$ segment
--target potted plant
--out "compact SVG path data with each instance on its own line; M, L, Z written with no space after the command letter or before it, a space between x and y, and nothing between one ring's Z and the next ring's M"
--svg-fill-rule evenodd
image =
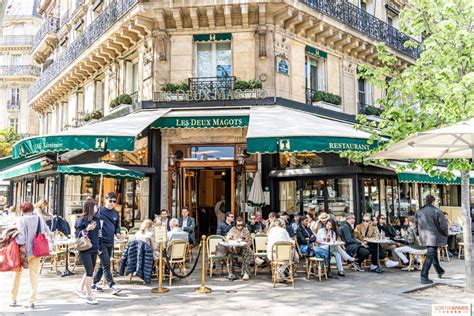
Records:
M118 111L117 110L129 105L133 103L132 97L128 94L122 94L120 95L112 100L111 100L110 104L110 108L114 111Z
M363 114L371 116L379 116L382 114L383 110L382 108L379 108L372 105L364 105L364 112Z
M94 112L86 113L83 117L83 121L86 122L92 122L100 119L104 116L103 115L101 111L92 111Z
M242 80L236 80L234 83L233 88L234 92L238 99L239 98L254 98L256 94L256 90L262 89L262 82L259 80L248 80L250 81Z
M188 84L184 82L183 82L175 84L173 83L167 83L162 86L161 91L161 92L166 94L166 99L169 99L173 101L177 101L179 98L181 93L182 94L187 93L190 89Z
M342 99L340 96L329 93L324 91L320 91L318 90L313 93L311 100L313 105L328 109L335 110L336 109L340 111L341 109Z

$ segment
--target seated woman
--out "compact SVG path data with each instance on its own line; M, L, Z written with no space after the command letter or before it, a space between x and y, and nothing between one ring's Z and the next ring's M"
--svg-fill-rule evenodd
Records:
M404 237L406 240L408 244L404 246L394 249L394 251L406 267L410 263L405 254L408 252L418 250L422 250L427 249L421 246L420 247L415 231L415 218L414 216L410 216L407 220L408 220L408 224L409 226Z
M393 226L386 222L386 219L384 215L380 214L377 217L377 228L380 235L383 235L393 241L396 236L396 231L393 227ZM383 250L388 252L392 254L392 259L397 262L398 262L398 258L394 252L393 251L393 250L398 247L402 245L401 244L393 243L390 244L386 243L388 244L382 244L382 246ZM392 223L394 221L393 217L392 219Z
M263 260L259 258L255 258L254 252L252 250L250 246L252 241L250 234L247 228L244 227L243 219L241 217L237 217L235 226L230 229L225 238L228 240L242 241L246 243L246 245L238 248L238 252L242 255L242 280L248 280L251 274L250 266L255 262L257 264L262 264Z
M153 221L149 219L145 219L142 223L139 230L135 235L135 240L139 240L144 242L151 246L153 250L155 259L159 256L158 250L158 246L155 241L153 226Z
M329 219L326 223L325 227L320 229L316 236L316 241L318 244L318 248L322 248L329 252L329 246L320 244L319 243L325 240L332 240L334 241L340 238L337 232L336 225L335 221L333 219ZM344 251L340 246L336 246L331 248L331 254L335 256L336 261L336 265L338 270L338 275L345 276L343 269L342 262L342 258L347 261L351 262L355 262L356 260L355 258L348 255L346 251Z
M318 248L313 248L313 245L316 240L316 236L313 233L309 227L309 218L304 216L303 216L296 232L297 240L300 250L303 255L310 256L315 256L323 259L327 261L329 257L327 249L316 247Z

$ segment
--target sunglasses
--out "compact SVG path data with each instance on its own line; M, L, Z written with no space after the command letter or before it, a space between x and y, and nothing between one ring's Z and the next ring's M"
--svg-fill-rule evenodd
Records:
M118 201L116 200L109 200L108 199L109 203L115 203Z
M244 225L240 224L237 224L236 227L242 227Z
M372 220L363 220L363 222L370 222Z

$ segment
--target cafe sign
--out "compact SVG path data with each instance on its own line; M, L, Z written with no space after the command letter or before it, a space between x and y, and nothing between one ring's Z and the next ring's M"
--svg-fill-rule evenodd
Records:
M160 91L155 93L154 102L189 102L204 101L227 100L257 99L263 99L267 97L267 93L265 89L245 89L241 90L239 89L235 90L219 88L212 89L191 90L187 91L183 90L177 90L176 92Z
M235 128L244 127L248 126L249 120L249 116L218 116L214 117L204 116L198 117L162 117L152 124L151 128Z

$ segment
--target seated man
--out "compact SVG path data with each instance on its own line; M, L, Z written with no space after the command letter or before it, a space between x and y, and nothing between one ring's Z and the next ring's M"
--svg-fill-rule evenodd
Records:
M254 213L251 213L250 216L250 221L251 222L247 223L247 229L249 230L250 234L254 234L262 232L265 230L265 226L262 222L258 222Z
M297 239L300 249L302 255L311 256L315 256L323 259L327 261L329 257L328 250L323 248L313 248L313 244L316 240L316 236L313 233L309 227L309 219L305 216L301 216L301 222L296 232Z
M250 246L252 241L250 234L247 228L244 227L243 219L239 216L236 221L236 225L230 229L226 236L226 240L231 240L242 241L248 243L244 246L238 248L239 254L243 256L242 269L242 280L248 280L251 273L250 270L250 265L253 263L262 264L263 260L259 258L255 258L254 254Z
M170 231L167 232L167 236L168 242L171 242L175 240L180 240L189 241L189 234L181 229L179 226L179 222L177 218L172 218L170 221Z
M283 241L287 241L293 243L295 242L289 235L285 227L285 222L281 219L274 219L272 223L273 227L268 231L267 250L267 257L271 262L273 259L273 245L278 242ZM278 269L277 274L279 279L284 279L285 275L284 274L288 266L282 266ZM294 262L298 262L298 255L299 254L295 253L293 258Z
M218 224L216 235L226 236L233 226L234 216L232 213L228 212L225 215L225 219L219 223Z
M195 243L194 240L195 221L193 217L189 217L189 211L187 208L183 208L181 212L182 212L182 216L179 220L179 225L182 229L184 231L188 233L189 239L189 244L192 245Z
M360 241L355 238L354 233L352 226L355 222L355 217L353 213L346 213L346 219L339 228L339 231L342 241L344 241L346 246L346 250L349 255L358 259L354 263L355 270L360 272L364 271L360 266L363 262L370 254L370 252L367 245L364 246Z
M415 232L415 217L411 215L408 219L409 226L404 237L409 245L402 246L394 249L394 251L406 267L409 265L409 261L405 254L411 251L422 250L427 249L419 245L418 239Z
M381 273L382 271L378 265L377 254L378 251L379 259L385 259L386 266L390 268L398 265L398 263L391 260L385 257L384 249L379 245L381 244L369 243L365 239L372 239L376 238L376 227L372 225L372 219L370 214L365 214L363 218L363 222L361 224L357 225L354 231L355 238L361 243L361 245L369 250L371 255L371 264L369 270L370 272L374 272Z

